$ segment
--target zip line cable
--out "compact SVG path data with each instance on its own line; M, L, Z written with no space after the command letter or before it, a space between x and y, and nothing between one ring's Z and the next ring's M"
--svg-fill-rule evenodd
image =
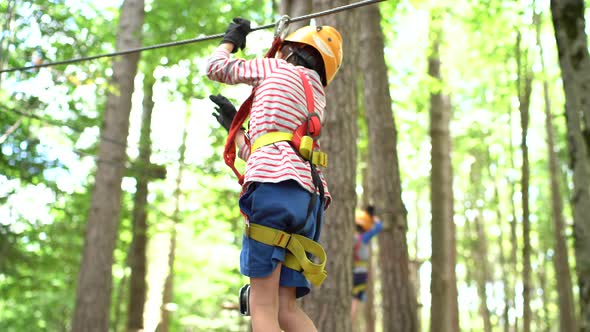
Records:
M29 70L38 68L62 65L92 60L105 57L110 57L126 55L150 50L183 45L221 38L226 34L224 33L223 33L177 41L147 46L97 55L70 59L61 61L51 62L28 66L10 68L6 69L0 69L0 75L4 73ZM296 22L327 15L335 13L385 1L387 0L366 0L322 11L293 18L289 18L287 22ZM255 27L250 31L252 32L277 26L275 23Z

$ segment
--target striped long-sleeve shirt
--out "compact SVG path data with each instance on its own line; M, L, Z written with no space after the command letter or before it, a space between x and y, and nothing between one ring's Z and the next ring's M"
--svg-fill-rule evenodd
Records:
M252 144L261 136L266 133L276 131L292 133L300 124L304 122L308 114L305 92L297 69L302 69L306 75L312 87L315 107L315 112L323 119L325 104L325 93L318 74L314 71L303 67L297 67L281 59L275 58L261 58L250 60L231 58L228 51L218 48L208 60L207 67L207 75L210 79L227 84L236 84L243 83L256 87L255 94L252 105L248 133ZM269 182L276 183L288 180L294 180L311 193L315 190L313 185L309 163L303 160L294 150L289 143L282 141L259 148L250 155L249 147L245 144L239 147L238 154L242 159L246 160L245 183L254 182ZM331 199L325 179L320 171L320 176L324 187L327 207Z

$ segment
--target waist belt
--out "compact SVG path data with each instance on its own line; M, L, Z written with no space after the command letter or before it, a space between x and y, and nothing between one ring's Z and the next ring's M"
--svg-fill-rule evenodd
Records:
M322 246L318 243L302 235L296 234L292 234L272 228L256 224L250 224L246 226L245 233L247 237L259 242L269 245L287 249L283 265L291 269L298 271L302 271L303 275L313 284L319 287L328 275L325 270L326 258L326 254ZM307 256L307 252L319 259L320 263L313 263Z
M256 139L251 147L251 152L252 152L261 147L282 141L287 141L293 143L294 147L301 155L304 159L309 161L316 165L323 167L327 167L328 158L326 152L316 151L313 150L313 138L310 136L302 136L298 147L294 141L294 134L285 132L276 131L272 132L266 133Z

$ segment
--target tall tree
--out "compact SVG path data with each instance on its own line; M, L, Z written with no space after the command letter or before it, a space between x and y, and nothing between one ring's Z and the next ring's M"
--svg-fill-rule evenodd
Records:
M281 0L279 6L279 14L284 15L288 15L291 17L296 17L305 15L311 13L312 9L312 0ZM300 21L291 23L289 30L294 31L303 26L308 25L309 22L304 21Z
M350 294L352 286L352 266L354 210L357 203L354 179L356 174L357 100L355 88L356 68L356 59L358 22L356 11L347 11L318 19L317 25L327 25L335 27L341 33L344 48L343 63L335 79L326 90L327 106L322 133L322 148L329 154L330 164L324 171L331 191L334 196L331 208L327 211L324 218L329 227L323 227L321 241L328 255L326 266L329 276L320 289L312 292L308 299L304 300L304 307L320 331L338 331L351 332L350 309ZM313 11L324 10L348 4L346 0L313 0Z
M514 309L516 306L517 293L516 295L515 285L518 279L516 276L518 269L518 248L517 225L516 207L515 204L514 199L516 192L516 181L510 177L507 177L507 181L510 185L509 197L511 198L509 202L510 208L510 244L511 242L509 265L513 269L507 269L510 273L508 274L510 279L507 285L507 293L508 301L507 306ZM513 143L513 135L512 131L513 123L513 111L511 107L508 113L509 127L509 151L510 169L515 171L515 164L514 157L515 153ZM518 331L518 317L515 317L514 327L515 331Z
M409 277L409 259L406 235L407 231L407 211L402 200L401 183L397 150L397 130L391 107L392 103L389 88L388 72L384 54L384 38L381 26L381 16L378 5L360 9L360 21L365 22L360 33L360 57L364 60L359 64L364 76L364 105L369 135L370 195L385 226L379 237L379 261L382 293L383 331L417 331L416 294Z
M430 179L432 214L431 239L432 254L431 259L432 270L431 281L431 314L430 331L450 332L459 330L457 294L455 271L456 254L455 233L453 218L454 214L452 182L451 146L450 128L451 110L450 98L442 92L443 80L441 72L440 46L442 42L442 14L440 10L436 9L432 12L430 32L431 49L428 59L428 74L432 80L430 98L430 125L432 174Z
M555 241L554 255L552 260L556 274L559 303L560 332L577 331L575 312L572 283L570 269L566 235L565 234L565 221L563 209L562 191L560 185L558 159L556 151L555 134L549 88L549 82L543 74L543 89L545 117L545 126L547 139L548 162L550 179L551 201L551 207ZM546 74L546 69L544 57L544 51L541 39L542 22L540 14L535 14L536 36L536 42L539 49L539 54L542 73Z
M487 285L491 278L490 267L488 261L488 235L485 230L485 226L483 208L477 204L478 200L485 196L483 184L482 172L483 166L481 161L485 160L482 155L476 156L471 166L470 173L470 181L472 188L472 194L470 198L470 207L474 208L477 214L474 218L473 222L475 229L469 235L473 243L473 257L475 258L473 274L476 282L479 301L479 309L485 332L492 332L492 325L490 317L490 311L487 305ZM484 152L478 150L478 154Z
M551 0L551 9L563 85L565 93L565 106L567 133L570 157L570 167L573 171L573 189L572 198L574 227L576 270L578 281L579 297L581 312L579 327L581 331L590 331L590 163L588 156L590 121L590 63L584 17L585 9L583 0Z
M521 32L517 32L516 56L517 66L517 94L519 102L520 119L521 127L521 139L520 144L522 156L521 175L522 220L523 249L522 253L523 261L522 275L523 291L523 332L529 332L531 327L532 313L530 304L531 290L531 254L529 192L530 175L529 154L527 140L529 125L529 110L533 76L529 63L527 49L523 53Z
M143 317L147 291L147 272L148 212L147 208L148 186L150 179L164 178L165 168L153 167L150 162L151 156L151 128L152 114L154 106L153 95L154 77L149 75L144 78L143 97L143 105L138 160L136 164L137 174L135 175L136 181L136 191L134 197L132 238L129 261L131 272L129 283L130 289L129 295L127 327L127 331L143 331Z
M131 97L134 90L134 81L140 54L135 53L120 57L113 63L113 76L107 98L107 105L105 110L98 155L96 175L86 230L84 250L78 280L76 306L72 326L72 331L107 331L109 322L109 310L111 298L113 253L117 236L121 203L121 185L126 157L125 144L114 144L113 140L125 143L129 129L129 116L131 108ZM144 0L125 0L122 5L120 15L116 49L121 50L136 48L141 45L141 33L144 17Z

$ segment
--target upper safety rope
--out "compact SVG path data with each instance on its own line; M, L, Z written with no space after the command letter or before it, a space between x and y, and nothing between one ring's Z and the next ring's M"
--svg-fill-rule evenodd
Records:
M62 65L92 60L105 57L111 57L137 53L144 51L177 46L221 38L225 35L223 33L172 42L158 44L136 48L108 53L65 60L61 61L51 62L34 65L4 69L0 69L0 74L9 72L22 71L38 68ZM327 15L364 6L375 3L386 1L387 0L367 0L326 10L289 19L289 22L296 22ZM275 27L276 23L272 23L256 27L251 30L254 31Z

